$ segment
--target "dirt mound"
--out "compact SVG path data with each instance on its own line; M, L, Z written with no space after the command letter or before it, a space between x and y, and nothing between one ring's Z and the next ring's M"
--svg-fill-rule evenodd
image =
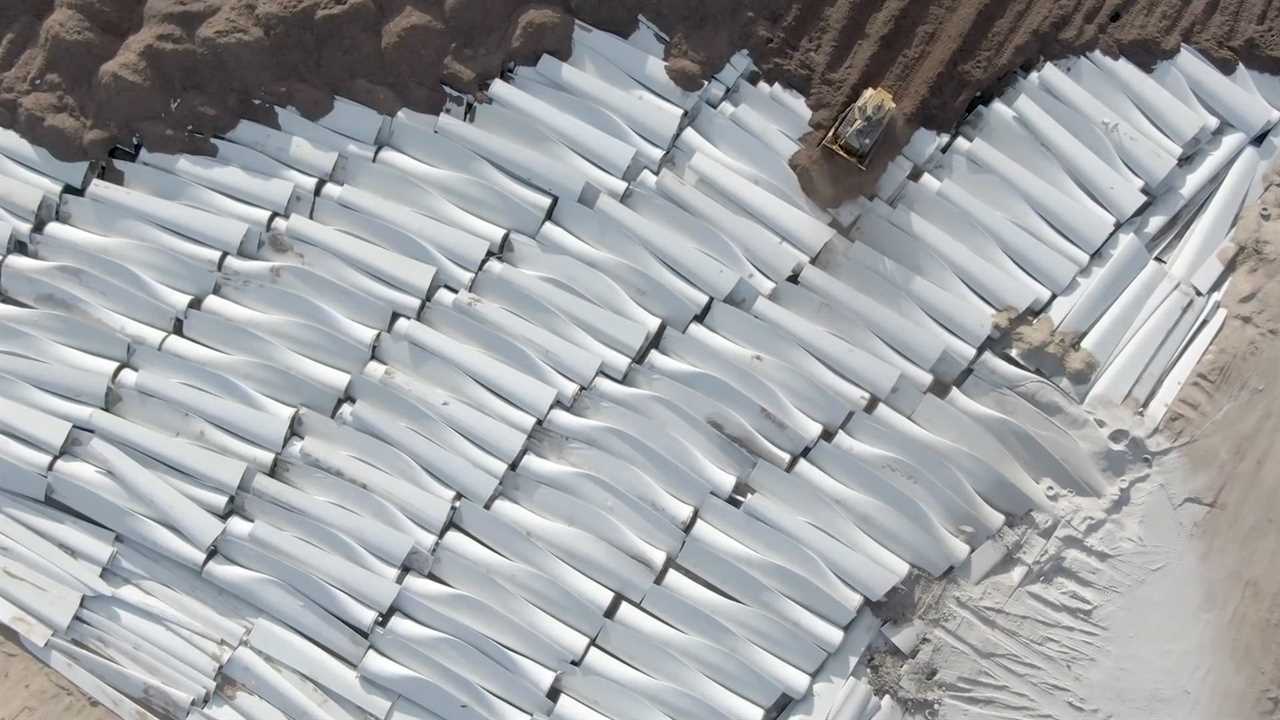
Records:
M239 118L260 116L254 100L296 106L310 117L327 112L336 93L390 113L405 105L424 110L440 107L442 82L467 91L498 73L507 57L530 62L546 51L565 54L573 25L562 7L505 0L449 0L441 3L406 0L22 0L7 0L0 8L0 67L10 68L0 79L0 120L63 157L99 156L111 143L127 143L137 134L155 148L191 148L188 127L207 134L228 130Z
M805 187L815 200L827 206L869 190L915 126L950 129L978 92L996 94L1009 74L1041 57L1056 58L1096 48L1148 65L1175 52L1181 42L1190 42L1225 68L1242 59L1257 70L1280 68L1280 7L1260 0L1185 1L1153 0L945 0L930 2L888 0L881 2L834 2L817 17L799 18L785 30L783 48L764 53L759 63L766 75L782 78L809 95L814 127L825 129L864 86L881 84L893 91L898 107L896 132L880 143L866 173L815 148L816 136L791 161Z
M824 128L867 84L888 86L898 102L898 117L865 172L808 147L792 159L803 183L816 200L829 205L866 190L914 126L950 127L976 92L992 88L1021 64L1098 46L1146 62L1172 52L1183 39L1193 43L1224 64L1238 57L1263 70L1280 67L1280 5L1261 0L819 0L564 0L540 4L511 0L3 0L0 7L0 125L13 127L63 158L98 157L113 143L127 143L137 136L156 149L201 149L187 129L209 134L228 130L240 117L260 117L255 100L294 106L310 117L327 112L333 94L340 94L390 113L403 106L431 112L443 101L439 83L470 91L497 74L507 59L530 63L542 52L566 56L574 15L611 32L631 33L641 12L670 33L674 78L686 85L717 70L737 48L748 47L769 80L782 80L808 95L816 128Z

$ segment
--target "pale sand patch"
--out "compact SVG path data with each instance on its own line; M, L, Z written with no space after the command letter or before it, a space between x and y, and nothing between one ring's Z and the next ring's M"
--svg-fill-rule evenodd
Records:
M86 696L63 677L26 652L8 628L0 627L0 720L110 720L117 716Z
M1106 472L1118 486L1110 496L1099 500L1065 497L1058 500L1059 521L1044 519L1020 536L1008 558L976 588L957 583L943 596L947 618L912 663L939 669L933 687L907 690L938 698L937 718L1041 718L1045 720L1206 720L1273 720L1280 717L1280 454L1280 186L1272 186L1255 205L1244 208L1234 241L1240 248L1223 301L1228 320L1170 412L1162 432L1148 444L1128 435L1119 416L1103 427L1111 446Z

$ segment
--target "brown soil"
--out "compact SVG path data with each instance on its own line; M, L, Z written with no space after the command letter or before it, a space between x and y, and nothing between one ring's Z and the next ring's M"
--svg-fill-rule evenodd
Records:
M559 0L540 4L513 0L2 0L0 8L0 116L0 126L10 126L64 158L100 157L110 145L140 138L157 149L201 149L187 128L208 134L227 130L241 117L259 117L254 100L295 105L310 117L326 112L335 92L391 113L403 105L430 112L441 104L440 82L468 92L499 73L505 61L532 62L544 51L563 57L568 49L572 14L607 30L629 34L641 12L671 33L672 76L686 85L717 70L735 49L748 47L768 80L781 80L809 95L815 128L824 128L867 85L882 85L894 92L899 112L865 172L809 145L792 162L813 198L829 206L867 189L915 126L950 128L977 92L992 89L1020 65L1097 46L1146 63L1172 52L1180 41L1192 42L1222 64L1240 57L1259 69L1280 69L1280 4L1262 0L705 0Z

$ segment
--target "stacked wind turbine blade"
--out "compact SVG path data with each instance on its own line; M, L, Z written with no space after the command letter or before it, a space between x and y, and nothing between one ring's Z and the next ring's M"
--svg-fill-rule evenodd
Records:
M799 93L761 80L744 52L697 91L675 86L659 58L666 37L646 22L629 40L577 23L569 59L544 58L490 83L490 102L432 116L403 109L390 118L342 97L319 119L274 107L277 129L245 120L213 141L213 158L141 150L113 184L0 130L0 382L0 567L0 618L42 659L112 710L129 717L487 720L860 719L897 712L854 671L881 624L871 610L914 570L942 578L1014 517L1051 511L1049 484L1097 496L1110 490L1072 433L1099 433L1077 401L1136 405L1156 424L1224 320L1220 302L1236 213L1260 194L1276 150L1276 79L1244 71L1226 78L1188 49L1149 74L1096 53L1031 70L952 134L918 131L879 181L875 197L828 211L809 200L787 162L813 117ZM1048 324L1063 351L1090 356L1095 372L1083 381L1037 348L1005 347L1011 321Z

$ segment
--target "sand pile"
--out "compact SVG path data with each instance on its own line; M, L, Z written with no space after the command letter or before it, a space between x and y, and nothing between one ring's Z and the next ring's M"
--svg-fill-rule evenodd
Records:
M1046 315L1034 319L1026 318L1012 325L1006 342L1025 359L1031 362L1046 375L1052 378L1064 377L1073 382L1086 383L1098 368L1098 361L1090 352L1076 346L1080 336L1074 333L1059 333L1055 331L1053 320Z
M335 92L389 113L405 106L428 113L440 107L440 82L468 92L499 73L505 60L532 61L544 51L563 57L568 50L572 14L613 32L630 33L640 12L671 33L671 75L687 85L711 74L738 48L748 47L768 79L783 81L808 95L815 127L824 128L867 84L888 86L898 101L897 122L865 173L815 150L801 151L793 161L809 193L828 206L868 188L914 126L950 128L976 92L991 88L1021 64L1099 46L1145 62L1170 53L1186 39L1223 64L1239 57L1258 69L1280 68L1280 7L1262 0L781 0L570 0L531 4L520 0L3 0L0 13L0 122L65 158L100 157L112 143L129 143L137 134L153 149L201 149L187 128L206 134L228 130L240 117L256 117L254 100L296 106L312 118L327 111Z

